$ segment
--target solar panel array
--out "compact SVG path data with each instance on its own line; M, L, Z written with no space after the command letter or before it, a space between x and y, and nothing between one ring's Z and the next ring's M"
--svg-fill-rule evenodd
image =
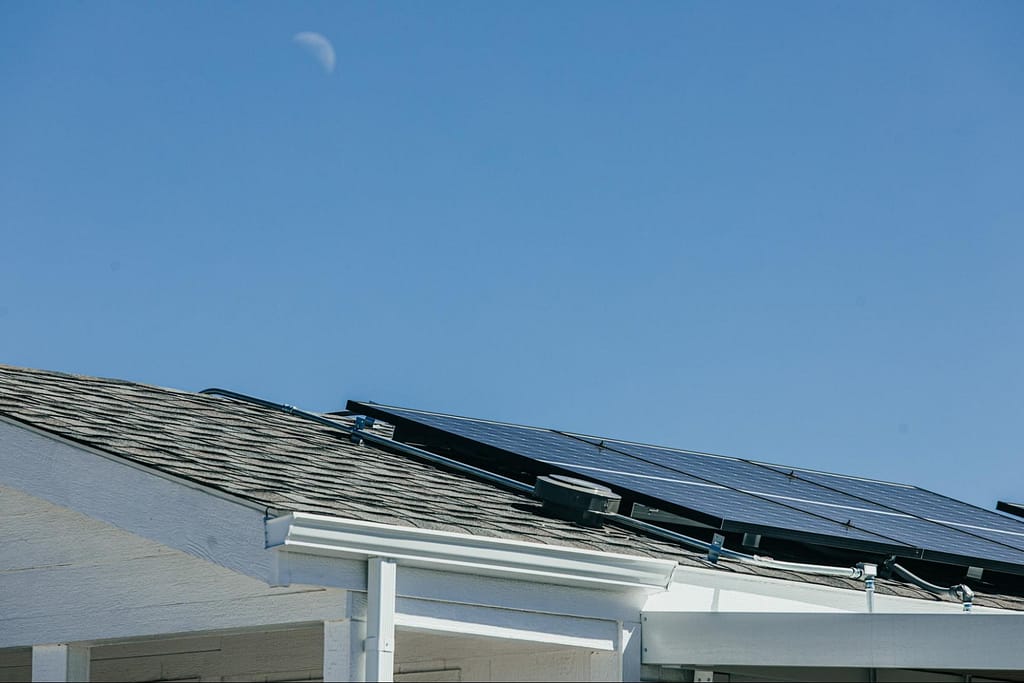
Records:
M349 409L402 426L414 426L439 436L453 436L534 465L538 473L560 471L595 481L656 503L662 508L712 523L726 531L743 531L843 547L854 548L1024 574L1024 522L913 486L780 466L741 459L557 431L394 407L349 401Z

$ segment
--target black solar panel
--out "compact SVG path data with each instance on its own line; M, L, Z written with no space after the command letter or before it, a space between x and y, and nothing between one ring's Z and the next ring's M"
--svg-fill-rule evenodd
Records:
M1024 574L1024 522L912 486L786 467L741 459L569 433L380 405L349 402L349 408L402 426L424 429L436 435L452 436L486 448L491 455L517 459L537 474L559 470L596 481L660 507L730 531L745 531L842 547L855 548Z

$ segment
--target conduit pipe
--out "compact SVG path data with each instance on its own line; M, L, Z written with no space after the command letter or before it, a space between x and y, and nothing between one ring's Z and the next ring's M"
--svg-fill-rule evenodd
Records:
M894 556L887 559L883 565L883 574L888 575L895 574L901 578L923 589L936 595L947 596L962 602L964 612L970 612L972 608L974 593L972 589L965 584L959 584L948 587L944 587L933 584L917 576L904 567L896 563Z
M721 557L743 563L769 568L806 574L846 578L865 581L869 611L873 611L874 580L877 573L875 564L859 563L853 567L839 567L782 561L767 557L738 552L617 513L596 513L615 523L628 527L708 553L716 559ZM261 406L296 416L342 432L357 441L362 440L467 474L517 492L532 495L535 487L519 481L360 429L354 429L341 423L287 404L280 404L232 391L213 387L202 390L202 394L217 395ZM970 611L974 592L964 584L946 588L934 585L918 577L896 563L894 557L885 563L886 571L897 575L934 594L950 596L963 602L964 611Z
M874 565L860 565L853 567L838 567L790 562L775 560L769 557L748 554L724 548L715 548L720 557L744 563L777 569L809 574L857 579L862 579L867 574L865 567L873 567ZM626 516L615 513L603 515L608 519L616 523L629 527L706 552L711 552L715 546L711 543L675 532Z

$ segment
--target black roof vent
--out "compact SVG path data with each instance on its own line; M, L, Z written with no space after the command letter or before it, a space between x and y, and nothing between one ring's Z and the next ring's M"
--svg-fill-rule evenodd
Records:
M602 513L614 513L618 511L621 497L609 488L602 485L563 475L538 476L534 489L534 496L543 501L543 509L555 517L575 522L583 526L600 527L603 523Z
M1021 517L1024 517L1024 503L1016 503L1001 501L997 501L997 509L1001 511Z

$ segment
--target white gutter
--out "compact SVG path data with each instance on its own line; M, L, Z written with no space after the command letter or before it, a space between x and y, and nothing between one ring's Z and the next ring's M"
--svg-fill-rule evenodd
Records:
M266 521L267 547L285 555L292 553L366 560L374 557L395 560L399 565L574 586L666 589L678 564L671 560L641 557L537 543L388 525L305 513L290 513Z

